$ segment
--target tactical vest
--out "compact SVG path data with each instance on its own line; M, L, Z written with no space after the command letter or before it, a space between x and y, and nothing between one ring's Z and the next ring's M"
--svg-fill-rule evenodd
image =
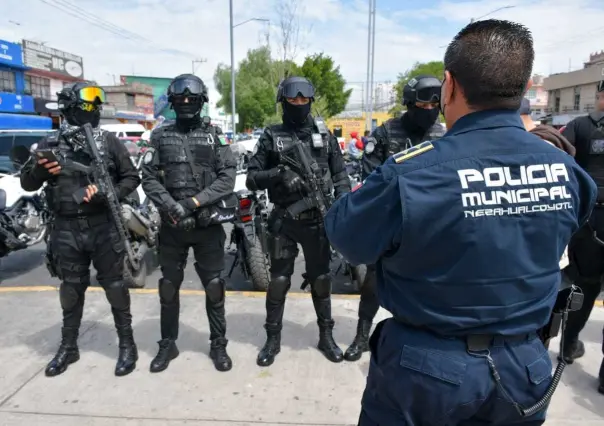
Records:
M193 129L187 133L178 130L175 125L170 125L160 129L161 133L158 139L159 169L163 176L163 184L174 199L178 201L195 195L215 181L217 177L215 170L215 149L219 143L208 127L202 127ZM192 170L185 146L186 141L192 154L192 160L197 170Z
M588 158L586 170L595 182L598 187L598 203L604 203L604 118L594 124L597 126L590 136L589 149L589 158Z
M74 200L73 195L76 191L91 184L92 176L88 176L81 172L73 170L67 167L63 167L60 174L48 180L48 188L46 192L49 208L58 216L72 217L81 216L88 216L98 214L108 209L104 203L95 202L78 204ZM74 144L69 142L58 132L47 139L48 148L58 149L62 157L68 160L88 166L89 166L93 159L82 149L74 148ZM104 153L104 160L107 164L108 170L115 177L115 164L106 153L105 139L108 132L101 131L98 136L101 147L99 150Z
M394 118L384 122L384 127L388 144L386 154L389 156L428 140L434 140L442 137L445 132L443 128L439 123L435 123L421 138L419 138L411 134L404 128L402 120L399 118Z
M322 189L324 194L331 195L333 189L333 185L328 161L330 152L330 146L329 133L320 134L315 125L313 132L310 138L299 139L294 132L282 125L276 125L270 127L273 143L272 149L278 156L280 165L287 166L294 168L286 159L291 159L301 165L301 161L295 148L295 144L300 141L311 159L316 162L321 171L322 179ZM301 197L297 194L293 197L283 194L283 196L276 196L277 200L272 202L284 205L290 204L293 201ZM287 200L282 200L284 195Z

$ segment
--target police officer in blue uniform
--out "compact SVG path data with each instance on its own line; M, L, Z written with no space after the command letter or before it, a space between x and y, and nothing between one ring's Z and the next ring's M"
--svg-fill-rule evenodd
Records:
M588 219L596 199L596 185L572 157L526 131L517 112L531 74L534 52L531 32L523 26L508 21L488 20L468 24L451 42L444 57L445 75L440 104L449 130L441 140L425 142L391 157L367 179L362 187L336 201L326 217L326 231L332 245L352 263L377 263L379 304L394 315L378 325L370 340L372 356L359 425L364 426L542 425L545 420L547 402L534 406L543 397L552 380L550 358L537 333L549 320L560 285L559 261L572 234Z
M390 119L375 129L368 141L362 160L362 179L368 176L390 156L424 141L437 139L444 135L446 129L437 121L440 112L439 103L441 84L439 79L430 75L420 75L409 80L403 89L403 105L408 109L402 116ZM360 359L363 353L369 350L369 335L373 320L379 309L379 304L376 294L376 274L375 265L367 265L367 271L361 286L357 328L356 334L353 341L344 354L344 358L348 361L356 361Z
M577 163L586 170L598 186L598 201L590 222L574 235L569 248L569 256L570 264L567 272L576 285L582 289L585 299L582 308L578 311L570 314L565 334L565 346L561 355L567 363L572 364L574 360L583 356L585 352L584 344L579 338L579 334L587 323L595 302L601 291L601 284L604 273L604 142L604 81L600 81L597 87L597 102L596 109L588 115L576 118L567 125L563 132L564 136L575 146ZM604 359L600 368L599 378L600 382L599 392L604 394ZM604 335L602 351L604 355Z

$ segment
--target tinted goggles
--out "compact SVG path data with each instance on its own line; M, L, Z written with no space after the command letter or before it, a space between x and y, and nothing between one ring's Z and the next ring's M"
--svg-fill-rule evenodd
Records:
M440 101L441 87L427 87L417 90L416 91L416 102L429 103L437 103Z
M315 94L314 87L310 83L306 82L294 82L284 85L281 89L281 93L283 98L295 98L299 96L307 98L313 98Z
M85 87L79 90L78 95L80 100L85 102L94 103L98 100L101 103L105 103L106 97L104 90L102 88L94 86L88 86L90 87Z
M188 91L188 94L195 96L202 96L205 88L203 86L199 81L186 79L181 79L183 80L178 80L171 83L168 89L168 93L172 95L178 96L185 95Z

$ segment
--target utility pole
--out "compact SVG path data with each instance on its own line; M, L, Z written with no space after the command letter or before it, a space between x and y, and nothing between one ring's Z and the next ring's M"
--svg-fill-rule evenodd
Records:
M374 66L375 52L375 29L376 7L376 0L369 0L368 38L367 74L367 89L365 94L366 96L366 130L371 131L372 123L373 101Z
M200 59L193 59L192 62L192 74L195 74L196 70L196 68L195 64L201 64L207 62L207 59L203 58L198 58Z

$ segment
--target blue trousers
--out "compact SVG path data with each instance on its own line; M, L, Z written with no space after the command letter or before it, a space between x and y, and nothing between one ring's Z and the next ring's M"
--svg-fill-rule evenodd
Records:
M530 417L522 417L510 401L510 397L523 407L530 407L543 396L552 379L552 365L548 352L537 337L529 336L525 339L508 340L503 338L495 338L489 350L492 359L501 378L503 392L497 387L486 358L470 354L464 339L443 337L401 324L390 318L379 324L372 336L370 367L363 399L359 426L538 426L545 422L546 409Z

